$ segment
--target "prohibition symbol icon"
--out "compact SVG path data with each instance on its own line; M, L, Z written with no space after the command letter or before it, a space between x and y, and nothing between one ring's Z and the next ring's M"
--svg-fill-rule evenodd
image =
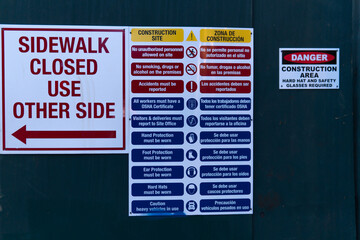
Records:
M192 64L188 64L186 67L186 70L187 74L192 75L193 75L197 72L197 68L196 65L191 63Z
M196 48L192 46L188 47L186 50L186 54L189 58L193 58L197 56L197 52L198 53Z

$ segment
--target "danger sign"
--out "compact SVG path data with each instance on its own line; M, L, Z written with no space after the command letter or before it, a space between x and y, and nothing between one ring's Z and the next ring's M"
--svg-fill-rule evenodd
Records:
M279 67L280 65L279 74L280 78L279 81L280 89L339 89L339 74L340 70L339 59L339 49L280 49L279 56Z
M125 43L125 34L123 29L79 28L28 28L4 27L1 32L2 90L2 151L9 151L70 151L68 152L91 150L102 151L111 150L120 151L125 149Z

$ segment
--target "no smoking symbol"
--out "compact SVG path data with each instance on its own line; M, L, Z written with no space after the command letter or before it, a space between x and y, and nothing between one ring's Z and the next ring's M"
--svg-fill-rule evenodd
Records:
M192 75L193 75L197 72L197 68L195 64L189 64L186 66L186 70L187 74Z
M188 47L186 50L186 54L189 58L193 58L197 56L197 52L198 53L196 48L192 46Z

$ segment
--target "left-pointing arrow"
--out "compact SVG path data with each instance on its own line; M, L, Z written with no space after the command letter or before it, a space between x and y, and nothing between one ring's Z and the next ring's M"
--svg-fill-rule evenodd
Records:
M25 144L26 144L28 138L45 139L79 139L102 138L116 138L116 131L29 131L26 129L26 125L25 125L19 129L12 134L13 136Z

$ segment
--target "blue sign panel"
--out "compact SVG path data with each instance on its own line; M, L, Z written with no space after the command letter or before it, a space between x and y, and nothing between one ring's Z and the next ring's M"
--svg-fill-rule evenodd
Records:
M150 98L146 98L140 97L142 98L132 98L131 101L132 110L156 111L164 111L164 110L168 111L172 111L183 110L184 108L184 99L182 98L154 98L148 97Z
M136 201L132 201L132 208L131 206L132 213L136 213L147 214L151 215L153 213L175 213L173 214L180 213L178 214L183 213L184 209L184 202L181 200L152 200L154 201L148 200L138 200Z
M131 140L133 145L172 145L183 144L184 140L184 133L182 132L132 132L132 138Z
M184 159L184 150L182 149L133 149L132 152L131 156L131 160L134 162L182 162Z
M249 165L210 165L208 166L201 166L200 169L200 177L203 178L249 178L251 175L251 169Z
M198 138L199 137L195 134L197 133L191 132L187 134L186 137L186 141L191 144L197 143L196 142Z
M132 172L132 178L135 179L182 179L184 176L184 167L182 166L135 166L131 168Z
M220 148L213 148L209 149L201 149L200 152L200 160L203 161L249 161L251 158L251 150L248 148L230 148L226 149Z
M204 183L200 183L200 194L203 195L239 195L250 194L250 182L208 182Z
M210 128L215 128L213 127L222 128L232 128L237 127L235 128L242 127L250 127L251 123L251 116L249 115L201 115L200 118L200 125L201 127Z
M183 115L133 115L131 119L133 119L131 123L133 128L176 128L183 127L184 125L184 119Z
M135 183L133 184L132 185L132 196L182 196L184 193L184 184L182 183Z
M196 116L192 115L188 116L186 121L188 126L192 127L196 126L198 122L198 118Z
M188 109L192 110L196 109L198 105L198 101L194 98L191 98L187 100L186 105Z
M251 143L251 133L248 131L243 131L245 132L240 131L224 132L218 131L216 132L201 132L200 135L200 143L203 144L247 144Z
M250 209L250 199L211 199L209 200L201 200L200 203L200 211L203 212L234 212L249 211Z
M226 111L251 110L251 99L249 98L201 98L200 101L200 109L202 110L215 111L213 110Z

